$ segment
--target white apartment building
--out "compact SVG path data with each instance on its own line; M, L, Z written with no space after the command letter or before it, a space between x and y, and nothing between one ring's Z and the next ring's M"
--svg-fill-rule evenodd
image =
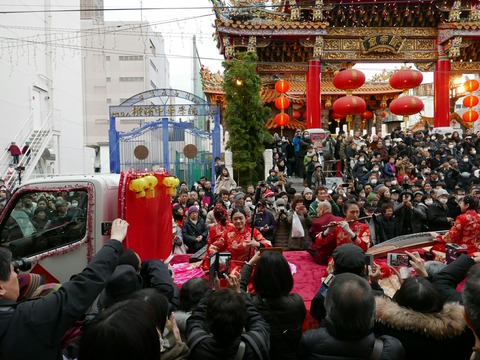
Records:
M26 167L24 177L34 176L35 173L85 173L87 164L93 164L91 149L86 152L84 146L82 72L80 11L58 12L52 10L65 8L65 2L58 0L29 0L28 5L24 2L11 2L7 5L0 5L1 16L0 33L0 105L2 111L0 142L2 153L0 160L0 176L5 179L11 158L9 153L3 153L12 141L16 141L21 148L26 141L30 141L33 151L33 158ZM69 9L80 7L80 0L69 2Z
M109 172L109 146L108 141L109 119L109 106L118 105L130 97L144 91L157 88L170 88L168 61L165 56L164 41L159 33L155 33L148 22L143 21L131 22L109 22L103 21L103 13L98 11L83 12L82 25L83 62L84 80L86 146L96 149L95 170L101 172ZM129 131L140 126L147 119L131 118L117 119L117 129L124 132ZM89 0L89 6L103 6L101 1ZM155 99L148 99L145 104L154 104ZM88 6L85 1L83 6Z

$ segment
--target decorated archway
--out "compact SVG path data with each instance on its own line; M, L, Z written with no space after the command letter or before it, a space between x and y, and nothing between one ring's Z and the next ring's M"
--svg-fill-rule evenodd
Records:
M196 95L178 89L154 89L134 95L116 106L110 106L109 110L110 118L109 139L110 151L110 172L119 173L123 170L142 170L156 168L164 168L189 184L203 175L214 178L214 158L220 155L220 111L217 105L211 104ZM144 125L127 133L122 133L117 130L116 124L117 118L142 118L146 120ZM153 121L146 121L153 118ZM146 104L147 100L151 103Z

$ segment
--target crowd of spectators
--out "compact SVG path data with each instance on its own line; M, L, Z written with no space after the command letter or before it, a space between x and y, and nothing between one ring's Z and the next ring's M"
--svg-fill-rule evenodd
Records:
M462 138L455 133L445 138L424 131L413 134L396 129L386 137L339 136L326 138L319 149L310 144L308 131L297 132L292 142L285 138L275 139L274 166L267 178L244 188L239 187L221 160L216 158L216 178L211 181L203 177L190 186L182 182L172 202L172 240L174 252L195 254L204 251L203 269L208 272L212 255L228 251L234 264L229 275L190 279L180 288L174 285L172 270L160 260L141 259L132 250L125 250L117 240L123 241L128 224L116 219L110 240L85 271L48 295L18 303L19 284L8 249L0 248L0 357L8 359L116 359L367 359L480 359L480 264L480 216L477 211L480 180L476 150L480 139L467 131ZM369 248L394 237L427 231L441 245L452 243L463 246L464 253L448 264L425 259L429 253L407 252L412 270L397 272L398 285L392 295L379 282L386 272L396 272L377 261L370 262L366 254ZM327 273L311 303L307 305L299 293L292 292L294 280L290 266L284 256L271 246L284 250L307 251L317 264L328 266ZM53 201L56 217L67 216L75 200L65 198L65 205L56 204L63 199L24 198L17 222L28 219L33 228L46 226L55 219L45 210L45 216L33 218L39 209ZM292 175L305 179L304 190L297 191L289 179ZM308 315L319 321L315 329L303 331ZM328 188L326 178L337 175L343 179ZM98 294L100 299L88 315L83 315ZM22 340L34 345L16 351ZM462 294L457 288L470 272ZM46 317L43 310L54 311L56 317ZM80 298L73 297L88 288Z

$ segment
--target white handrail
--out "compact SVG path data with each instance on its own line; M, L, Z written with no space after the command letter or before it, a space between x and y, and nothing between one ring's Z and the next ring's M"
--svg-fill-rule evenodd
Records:
M12 140L16 142L17 146L21 147L27 141L28 137L33 129L33 120L32 122L33 114L33 110L29 115L26 120L22 126L15 135ZM11 155L9 151L5 150L0 158L0 172L1 174L5 173L11 162Z
M47 116L40 129L36 130L32 130L26 140L30 141L30 154L22 154L20 158L18 166L23 166L25 169L21 173L22 181L29 179L33 172L45 149L48 145L52 137L53 127L53 120L52 111ZM7 168L3 177L6 181L5 182L7 188L12 189L18 185L19 171L16 170L9 174L10 169Z

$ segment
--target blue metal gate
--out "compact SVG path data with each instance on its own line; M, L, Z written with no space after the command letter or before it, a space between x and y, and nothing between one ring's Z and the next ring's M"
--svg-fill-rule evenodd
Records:
M153 170L159 167L167 169L171 174L190 185L202 176L214 179L214 158L220 155L220 113L218 105L212 105L195 95L178 90L170 89L155 89L138 94L126 100L118 106L110 106L110 128L109 132L110 148L110 171L114 173L130 169L137 170ZM118 117L123 118L141 117L157 119L127 133L116 131L116 121ZM200 121L208 121L213 119L213 128L211 132L201 131L192 125ZM160 98L161 105L136 105L150 98ZM177 122L172 120L176 117L193 119L193 122ZM188 145L190 151L186 151Z

